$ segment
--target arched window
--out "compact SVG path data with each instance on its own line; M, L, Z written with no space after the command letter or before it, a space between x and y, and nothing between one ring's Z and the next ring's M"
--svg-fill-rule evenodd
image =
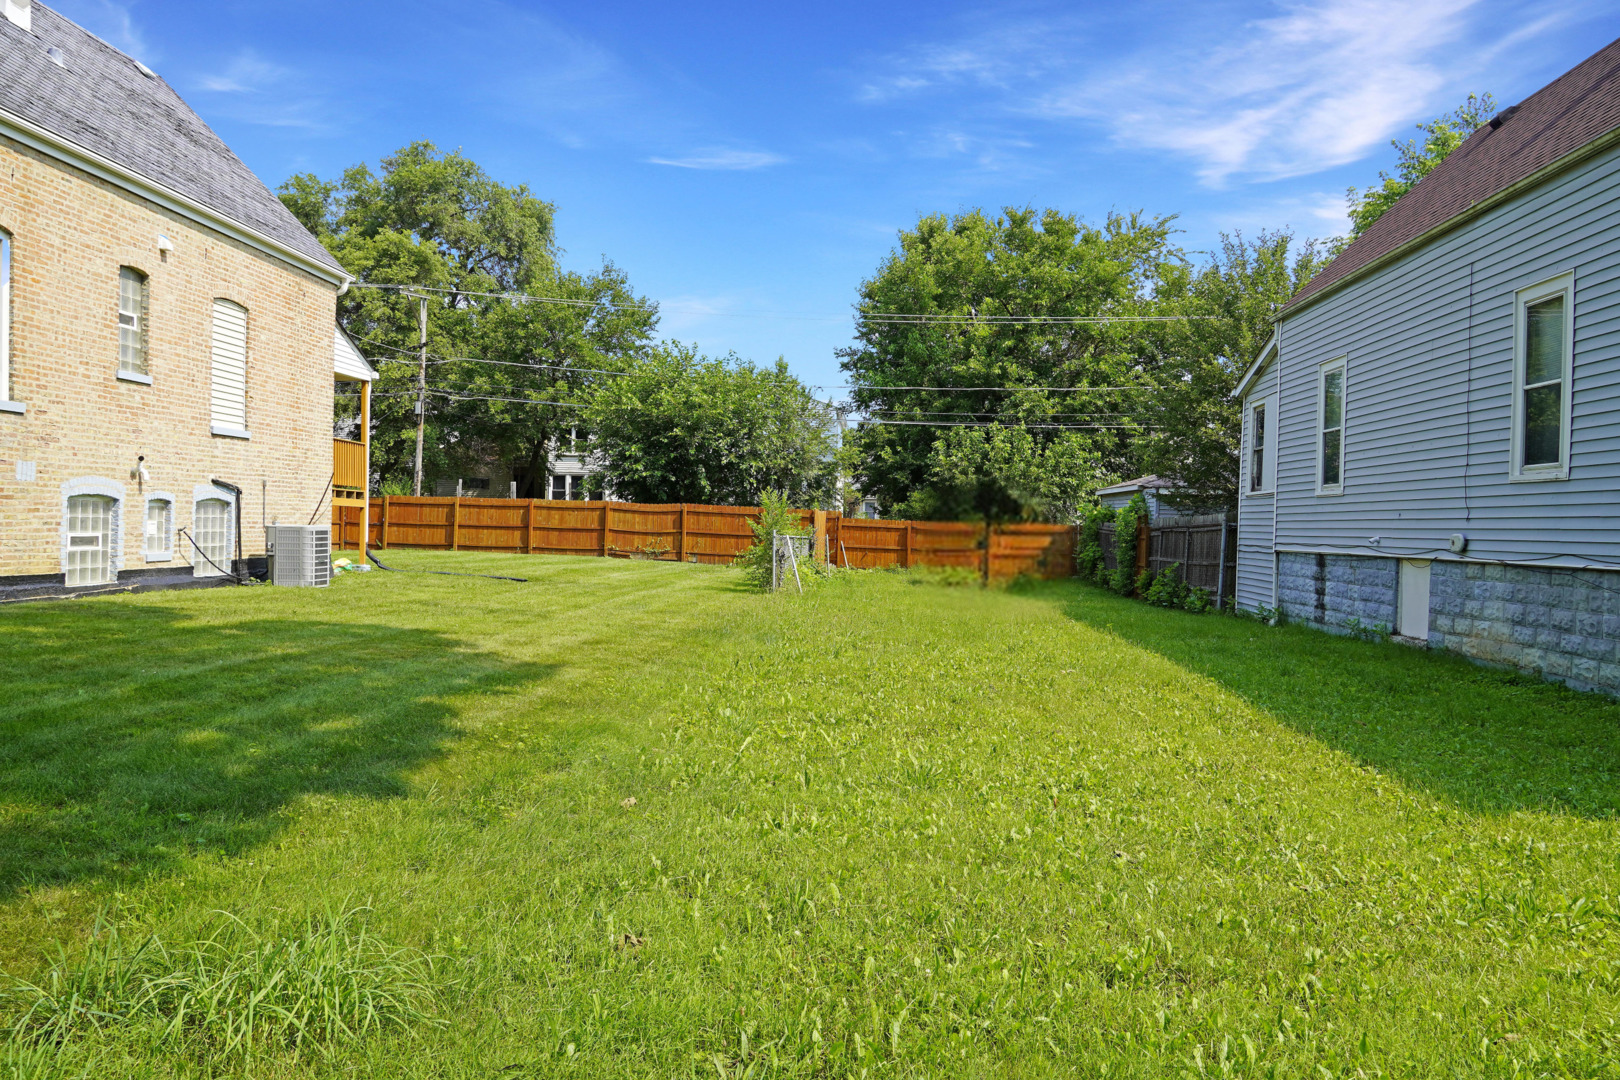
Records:
M231 504L226 499L208 498L197 501L194 509L193 532L198 551L193 552L195 577L218 576L229 572L232 546L232 527Z
M146 275L131 267L121 267L120 272L120 286L118 320L119 332L119 357L118 372L122 375L148 376L147 340L148 280Z
M65 585L72 586L104 584L113 581L113 528L118 501L108 496L88 494L69 496L66 501L66 549L64 555Z
M143 553L147 561L165 561L173 558L173 502L167 498L155 497L147 500L144 526Z

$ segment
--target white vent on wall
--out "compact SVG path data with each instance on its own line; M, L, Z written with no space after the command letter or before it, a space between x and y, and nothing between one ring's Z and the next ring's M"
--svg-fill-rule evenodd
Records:
M15 464L16 480L21 483L34 483L36 478L36 463L31 461L17 461Z
M270 582L275 585L301 587L326 587L330 584L331 565L330 526L320 525L273 525L266 528L266 549L269 560Z
M0 7L3 11L5 18L23 30L31 32L31 0L0 0Z

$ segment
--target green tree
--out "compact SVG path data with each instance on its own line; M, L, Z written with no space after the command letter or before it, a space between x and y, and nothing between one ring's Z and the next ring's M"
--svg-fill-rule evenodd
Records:
M1263 233L1251 240L1240 235L1222 235L1220 247L1201 265L1167 272L1156 293L1160 310L1189 317L1147 327L1141 332L1141 370L1153 389L1134 400L1133 416L1143 432L1134 445L1139 470L1169 479L1185 489L1187 501L1213 510L1235 507L1239 475L1240 405L1230 394L1271 335L1273 313L1324 266L1329 258L1320 242L1298 239L1285 230Z
M1378 184L1364 189L1350 188L1347 192L1348 214L1352 226L1349 240L1355 240L1400 198L1430 172L1477 129L1491 118L1498 109L1493 96L1488 92L1480 95L1471 94L1461 106L1449 113L1417 126L1423 139L1391 140L1399 158L1395 175L1380 171Z
M1071 320L1154 314L1153 292L1167 265L1180 265L1181 255L1169 242L1172 219L1114 215L1097 227L1056 211L1008 208L995 218L978 209L954 216L930 215L900 234L898 247L860 288L856 344L839 354L853 385L850 402L872 419L897 422L864 424L850 435L857 485L896 514L915 517L1066 516L1099 485L1129 466L1134 428L1128 412L1133 393L1112 388L1141 384L1136 341L1140 324ZM1043 317L1051 322L1007 321L1009 317ZM989 427L947 427L968 422Z
M554 207L521 186L503 186L461 153L442 153L429 143L418 141L383 159L378 172L363 163L346 170L338 182L297 174L278 189L283 202L363 284L399 286L398 290L354 288L340 300L339 320L368 355L384 360L374 391L373 464L386 487L401 491L413 473L419 301L404 290L414 287L429 295L427 470L429 475L496 458L512 465L523 495L541 495L551 447L577 425L598 370L616 370L650 342L657 325L657 308L633 293L623 273L609 263L589 275L560 269L554 235ZM559 303L514 303L512 293L555 298Z
M601 379L584 417L601 470L595 478L618 498L637 502L751 505L764 489L778 491L801 507L826 501L833 478L831 420L827 407L790 374L784 361L763 368L733 356L712 359L681 343L665 343L629 360L619 377Z

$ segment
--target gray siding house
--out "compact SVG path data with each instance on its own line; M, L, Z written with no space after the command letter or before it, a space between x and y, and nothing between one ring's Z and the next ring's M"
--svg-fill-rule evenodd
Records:
M1584 687L1620 691L1620 42L1616 42L1475 132L1279 312L1273 338L1237 388L1244 408L1236 605L1337 631L1382 625L1402 636Z

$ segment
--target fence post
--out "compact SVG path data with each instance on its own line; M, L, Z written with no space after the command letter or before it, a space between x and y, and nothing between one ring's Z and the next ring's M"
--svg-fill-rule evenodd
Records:
M389 530L390 519L389 510L392 495L384 495L382 502L381 542L380 546L386 550L389 546L390 535Z
M989 583L991 568L991 551L994 541L995 529L994 525L987 522L984 527L984 537L983 554L981 560L981 578L985 585Z
M679 510L679 532L677 550L677 562L687 562L687 504L681 503Z
M812 509L812 529L813 533L811 558L815 559L823 550L827 532L827 511L820 509Z
M1227 525L1223 518L1220 528L1220 541L1218 551L1217 587L1215 606L1217 610L1222 610L1224 605L1225 588Z
M1139 519L1137 524L1136 553L1134 571L1137 577L1148 568L1152 528L1145 519Z
M525 519L525 537L524 554L532 554L534 546L534 530L535 500L531 498L527 502L527 507Z
M903 556L902 566L909 569L912 564L912 556L913 536L912 523L908 520L905 524Z
M608 552L609 538L609 525L610 503L605 498L602 507L601 535L599 557L606 557Z
M450 535L450 547L451 551L458 550L459 536L459 512L461 505L461 498L459 494L454 498L451 508ZM458 492L460 490L458 481Z

